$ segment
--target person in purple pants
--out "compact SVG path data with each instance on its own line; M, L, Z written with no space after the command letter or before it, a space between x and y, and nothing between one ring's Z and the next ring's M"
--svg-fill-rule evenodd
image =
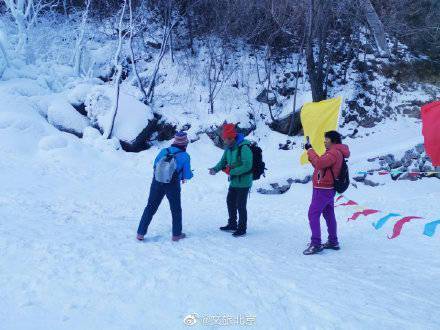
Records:
M313 181L313 194L308 214L309 222L312 234L310 243L308 247L303 253L309 255L318 253L325 249L340 250L337 234L337 225L334 210L334 201L335 193L333 177L337 178L340 173L344 158L348 158L350 155L349 147L341 142L341 135L335 131L330 131L325 134L325 142L326 152L321 157L315 152L309 142L304 146L307 151L308 157L310 162L314 168ZM328 241L321 245L321 236L320 219L322 213L327 225L328 235Z

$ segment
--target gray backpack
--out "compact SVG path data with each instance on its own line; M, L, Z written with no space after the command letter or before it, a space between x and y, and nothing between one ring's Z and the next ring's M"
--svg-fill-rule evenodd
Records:
M158 161L156 165L154 170L154 174L155 180L161 183L170 183L177 169L177 163L175 155L183 151L179 151L175 153L171 153L169 148L166 148L167 154Z

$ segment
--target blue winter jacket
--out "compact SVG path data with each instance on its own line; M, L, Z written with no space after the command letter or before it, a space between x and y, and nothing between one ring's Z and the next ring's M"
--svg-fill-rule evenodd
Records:
M180 180L190 180L193 176L190 163L190 157L188 153L177 147L171 146L172 147L162 149L157 156L154 162L154 168L159 160L166 156L168 152L166 151L169 150L172 154L177 153L175 157L177 165L177 170L180 174Z

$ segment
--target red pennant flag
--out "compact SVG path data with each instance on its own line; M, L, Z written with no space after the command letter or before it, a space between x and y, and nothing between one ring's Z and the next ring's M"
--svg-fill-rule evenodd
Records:
M421 110L421 114L423 126L422 131L424 138L424 143L426 152L432 160L432 164L435 166L440 166L440 128L440 101L436 101L422 106Z
M378 174L381 175L386 175L390 173L389 171L379 171Z
M355 220L360 216L362 215L366 216L380 212L377 210L370 209L366 209L358 212L356 212L346 221Z
M341 195L337 197L336 202L337 202L343 198L345 197L342 195Z
M388 237L389 239L393 239L399 236L403 227L404 224L411 221L411 220L418 219L422 219L421 217L415 216L407 216L396 222L393 229L393 233L391 237L389 235Z
M334 207L341 206L354 206L359 204L354 201L350 200L348 202L342 203L338 205L337 205Z

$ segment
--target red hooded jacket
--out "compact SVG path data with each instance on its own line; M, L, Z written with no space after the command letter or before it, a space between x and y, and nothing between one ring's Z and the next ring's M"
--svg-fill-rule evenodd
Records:
M309 160L314 168L313 179L313 186L316 188L330 189L334 188L334 182L330 167L333 171L334 177L336 178L339 176L343 161L344 158L348 158L350 156L350 152L348 146L344 144L334 144L320 157L313 149L309 149L307 152Z

